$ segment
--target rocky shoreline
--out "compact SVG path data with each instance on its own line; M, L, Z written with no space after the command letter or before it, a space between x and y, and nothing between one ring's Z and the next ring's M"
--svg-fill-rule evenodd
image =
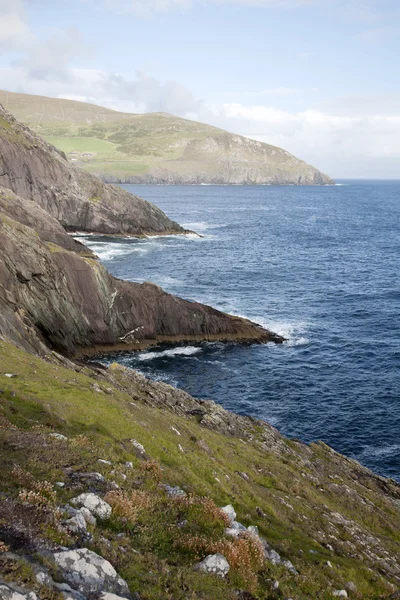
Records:
M115 363L107 368L72 360L98 350L138 349L149 343L209 340L282 343L284 339L250 321L168 294L156 285L129 283L112 277L89 249L66 232L71 228L134 235L186 232L151 204L73 170L60 154L0 109L0 182L12 188L0 186L0 499L0 598L11 600L215 600L331 600L336 597L373 600L398 598L400 582L399 544L400 484L377 475L320 442L308 445L284 437L268 423L229 412L211 400L199 400L164 383L150 381L142 375ZM88 197L88 189L98 185L99 197Z

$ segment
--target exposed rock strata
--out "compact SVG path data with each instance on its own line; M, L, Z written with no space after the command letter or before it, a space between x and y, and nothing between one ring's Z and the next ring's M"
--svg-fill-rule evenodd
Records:
M136 348L161 341L231 340L266 341L282 342L281 338L244 319L227 315L207 306L174 297L151 283L138 284L121 281L112 277L98 261L66 249L68 235L57 230L54 220L47 219L50 229L49 234L38 234L34 229L14 220L0 211L0 333L26 349L45 352L45 345L71 356L80 351L86 352L91 349ZM57 235L62 246L44 241L47 235ZM38 214L33 211L20 215L21 220L26 222ZM21 198L14 206L23 205ZM15 209L14 216L18 216L19 210Z
M156 206L113 185L107 185L95 177L76 168L67 161L65 155L46 142L25 126L19 123L0 105L0 185L10 189L23 198L34 201L63 225L66 229L111 234L126 234L131 235L185 233L184 229L170 219Z

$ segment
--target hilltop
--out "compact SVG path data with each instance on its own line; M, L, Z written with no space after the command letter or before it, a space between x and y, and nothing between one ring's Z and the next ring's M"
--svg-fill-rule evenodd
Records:
M123 113L83 102L0 91L0 102L18 119L27 125L68 156L71 162L89 172L100 176L103 180L117 182L183 184L213 183L218 184L277 184L316 185L333 184L332 179L315 168L280 148L241 136L201 123L162 113L138 114Z

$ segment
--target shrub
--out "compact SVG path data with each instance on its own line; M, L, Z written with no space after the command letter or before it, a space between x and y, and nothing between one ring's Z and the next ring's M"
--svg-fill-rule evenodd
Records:
M152 503L151 497L146 492L138 491L134 491L129 494L121 490L117 490L111 491L105 496L105 501L109 503L112 507L114 516L121 519L126 519L127 522L132 525L136 523L137 518L140 512L151 507Z

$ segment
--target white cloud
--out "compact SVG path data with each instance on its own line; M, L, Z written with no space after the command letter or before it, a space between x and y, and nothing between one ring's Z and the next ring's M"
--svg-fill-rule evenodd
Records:
M0 0L0 49L12 50L28 41L30 36L30 31L26 21L26 17L22 0L16 0L12 1L8 0Z
M42 41L38 40L33 41L26 54L19 62L24 69L28 77L33 79L54 80L58 80L70 77L69 63L75 58L89 54L79 32L76 28L69 28L68 30L55 32L48 38Z
M142 16L147 16L153 12L164 12L172 9L187 8L192 5L192 0L104 0L105 7L114 10L132 12Z

